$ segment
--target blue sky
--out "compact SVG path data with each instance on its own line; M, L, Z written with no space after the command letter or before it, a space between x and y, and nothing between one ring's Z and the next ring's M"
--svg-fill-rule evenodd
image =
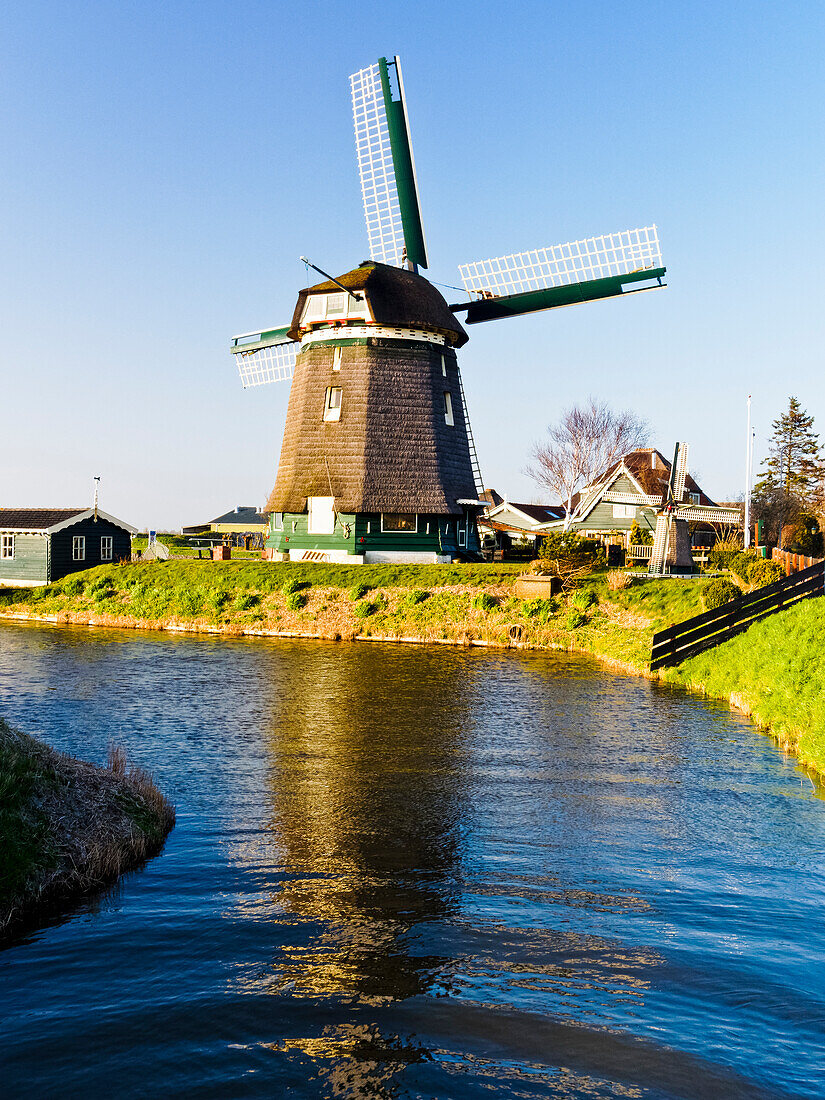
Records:
M752 392L759 460L773 419L795 393L825 434L825 311L822 306L825 3L650 2L374 3L191 2L30 3L7 7L0 86L3 391L6 395L0 485L1 506L71 505L89 500L93 475L101 474L103 508L139 526L173 527L206 519L236 504L262 503L274 480L288 396L287 384L242 391L227 347L231 335L287 321L306 276L300 254L337 273L367 257L353 142L347 75L383 55L401 55L433 281L456 284L458 263L655 222L659 227L670 286L664 291L476 326L461 358L467 399L486 482L513 499L535 499L541 494L523 473L530 446L566 406L593 395L648 418L658 447L669 454L677 437L691 442L691 463L710 495L726 500L744 488L745 397Z

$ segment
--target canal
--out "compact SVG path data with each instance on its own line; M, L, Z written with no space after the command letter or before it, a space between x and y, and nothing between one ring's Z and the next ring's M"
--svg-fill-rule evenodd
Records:
M4 1097L483 1097L822 1097L825 1085L825 803L804 774L745 720L720 707L566 654L185 636L0 624L0 715L68 752L102 762L113 739L153 773L178 808L178 823L161 855L110 891L0 952L0 1089Z

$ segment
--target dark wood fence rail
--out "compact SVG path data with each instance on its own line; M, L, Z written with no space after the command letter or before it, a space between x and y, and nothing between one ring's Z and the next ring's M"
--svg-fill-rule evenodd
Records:
M825 590L825 562L821 562L778 581L737 598L718 608L693 617L653 635L650 671L675 665L742 632L755 622L804 598L822 595Z

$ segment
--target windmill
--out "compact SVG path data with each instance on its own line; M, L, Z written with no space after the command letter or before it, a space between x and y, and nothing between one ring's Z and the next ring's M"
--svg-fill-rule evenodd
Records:
M657 512L654 540L648 572L653 575L693 573L695 569L691 552L689 524L698 522L731 524L739 522L739 510L735 508L701 505L698 501L686 498L685 489L688 460L688 443L681 442L676 444L666 490L661 497L661 506Z
M418 271L428 267L400 61L383 58L350 77L357 157L371 259L336 278L305 260L324 280L300 292L291 323L235 337L231 346L244 387L291 379L290 396L276 482L266 507L271 519L267 548L294 559L435 561L480 553L475 518L482 507L483 484L455 351L469 339L457 313L469 324L657 288L665 274L655 225L459 266L469 301L452 305Z

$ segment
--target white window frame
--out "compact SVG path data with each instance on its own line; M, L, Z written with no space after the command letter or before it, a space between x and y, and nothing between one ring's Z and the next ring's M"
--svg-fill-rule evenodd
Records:
M446 359L443 353L440 358L441 358L441 364L442 376L445 377L447 376Z
M335 372L339 372L341 368L342 353L342 349L339 345L333 348L332 371Z
M335 524L334 497L307 497L307 511L308 515L307 526L308 534L334 534Z
M284 531L284 514L281 512L273 513L273 530L280 531Z
M689 498L692 504L696 505L700 505L700 498L701 494L697 492L689 492Z
M467 549L467 529L466 524L459 524L457 534L457 544L459 548Z
M410 529L401 529L393 527L389 527L385 526L385 514L381 512L381 532L395 534L418 534L418 515L410 513L386 513L387 517L398 515L409 516L414 516L415 522L414 528Z
M337 316L344 316L347 310L347 301L348 295L342 292L329 294L327 297L326 304L326 317Z
M85 548L85 536L80 536L73 536L72 545L72 553L73 561L86 561Z
M13 560L15 556L15 534L3 534L0 540L0 559L5 560Z
M101 536L100 541L100 558L101 562L106 561L110 562L113 561L113 536Z
M454 426L454 417L452 403L452 397L449 391L444 391L444 409L445 423L449 426Z
M637 510L635 505L623 503L613 503L612 510L614 519L636 519Z
M342 401L342 387L327 387L325 394L325 404L323 417L324 421L340 421ZM337 400L337 404L332 403Z

